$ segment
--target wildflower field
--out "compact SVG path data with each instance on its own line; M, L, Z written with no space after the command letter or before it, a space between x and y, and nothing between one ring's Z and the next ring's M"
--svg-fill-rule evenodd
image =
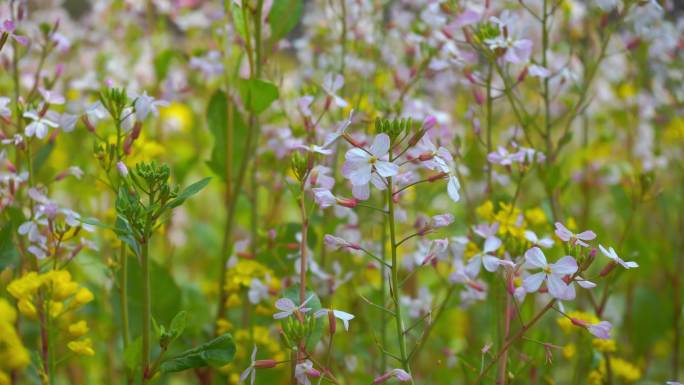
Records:
M684 383L683 323L684 267L684 1L668 0L0 0L0 385L219 384L301 385L414 384L647 385Z

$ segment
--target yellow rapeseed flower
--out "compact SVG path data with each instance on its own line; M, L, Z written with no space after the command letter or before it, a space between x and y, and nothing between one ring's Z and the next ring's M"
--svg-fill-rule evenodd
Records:
M85 320L81 320L68 326L68 331L70 335L71 336L75 338L81 337L82 336L86 334L89 330L87 323Z
M70 350L79 355L88 356L94 356L95 352L92 347L92 342L90 338L86 338L81 340L70 341L67 346Z

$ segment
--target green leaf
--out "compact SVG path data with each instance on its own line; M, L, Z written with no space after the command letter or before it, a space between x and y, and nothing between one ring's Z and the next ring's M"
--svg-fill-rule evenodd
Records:
M271 29L271 35L272 43L275 43L288 35L297 25L302 15L304 4L303 0L274 0L267 21L270 25Z
M138 337L131 343L127 347L124 352L124 362L126 367L130 372L134 372L141 360L142 348L142 338Z
M225 334L214 339L195 348L186 351L173 358L166 361L160 367L162 373L177 372L189 369L204 367L208 366L217 367L225 365L231 362L235 356L236 347L230 334Z
M181 311L172 319L170 326L170 332L174 339L180 336L183 332L187 324L187 311Z
M40 170L47 160L52 152L54 148L54 142L49 142L41 147L37 152L34 157L33 162L33 172L36 173Z
M209 182L211 178L208 177L194 183L187 187L174 199L169 202L168 205L169 208L174 208L181 205L184 201L196 194L206 187Z
M231 9L233 20L233 24L239 35L244 39L246 35L245 26L245 21L243 17L243 12L240 6L231 1Z
M237 86L241 97L247 109L258 115L265 110L277 99L279 94L278 89L275 85L269 82L257 79L238 79Z
M163 51L154 58L154 65L155 73L157 80L161 82L165 79L167 75L172 61L177 54L174 50L168 49Z
M237 175L243 155L245 151L245 146L248 129L240 113L232 102L230 103L225 93L218 89L212 96L207 107L207 123L210 131L214 138L214 146L212 152L211 158L207 163L212 170L224 180L226 179L226 158L228 150L228 129L231 118L233 130L232 141L232 175Z
M14 245L12 238L14 226L13 226L11 220L0 229L0 270L2 270L9 266L16 266L19 262L19 255L17 250Z

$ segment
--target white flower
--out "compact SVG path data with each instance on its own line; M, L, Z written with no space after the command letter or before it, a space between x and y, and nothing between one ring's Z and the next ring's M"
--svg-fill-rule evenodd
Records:
M491 39L486 39L485 41L491 50L501 49L505 49L504 60L505 60L511 63L516 63L527 62L531 54L533 44L531 40L525 39L514 39L510 36L506 37L501 33L498 37Z
M304 385L312 385L308 377L308 376L312 376L317 377L321 374L313 368L313 363L309 360L305 360L295 366L295 377L298 383Z
M7 117L11 116L11 110L6 106L10 103L11 99L7 97L0 97L0 116Z
M560 222L556 222L555 225L556 228L555 233L560 239L573 245L577 244L584 247L590 246L584 241L588 241L592 240L596 238L596 234L592 231L585 231L578 234L573 233L562 224Z
M324 143L322 147L324 148L328 148L337 141L340 137L344 135L345 131L352 122L354 110L350 110L348 118L339 123L335 131L326 135Z
M494 255L493 254L501 245L501 241L498 237L490 236L485 241L482 252L475 255L469 260L466 268L469 276L474 277L478 275L481 267L483 265L488 272L496 272L500 266L507 261L502 260Z
M148 116L150 112L154 114L152 115L158 116L159 113L157 108L161 106L167 106L169 102L162 100L157 100L149 95L148 96L146 90L143 94L137 97L134 104L136 117L138 121L142 121Z
M570 300L575 298L575 291L574 286L566 284L563 280L564 276L573 274L578 270L578 266L574 258L570 256L566 256L552 264L548 264L544 254L541 249L537 247L533 247L525 253L525 260L528 267L542 269L542 271L531 275L527 277L523 280L523 286L527 292L536 292L544 281L546 281L548 290L553 297L564 300Z
M460 199L460 184L456 176L452 175L450 175L447 187L447 192L449 196L454 202L458 202Z
M250 287L248 293L248 298L251 304L258 304L263 300L269 298L269 291L268 287L260 280L256 278L253 278L250 283ZM267 275L266 280L269 279Z
M251 362L249 366L242 372L239 382L244 383L248 376L249 378L250 376L250 381L251 385L253 385L255 381L256 372L255 365L257 351L257 347L255 343L251 357Z
M346 332L349 328L349 321L355 318L355 316L349 313L343 311L332 309L320 309L314 313L315 318L319 318L326 315L330 312L332 312L334 316L342 321Z
M447 214L442 214L436 215L431 218L431 226L435 228L445 227L449 225L454 222L454 217L452 214L446 213Z
M619 257L613 247L609 247L609 249L604 248L603 246L599 244L599 248L604 255L609 258L616 263L622 266L627 269L635 268L639 266L636 262L632 261L626 262Z
M332 97L338 107L343 108L349 104L345 100L335 93L344 86L344 77L340 74L334 75L333 73L329 73L325 75L322 86L323 90L331 97Z
M321 208L325 208L333 206L337 204L337 199L332 193L329 189L321 188L314 188L312 189L314 196L314 200Z
M530 76L537 77L542 79L546 78L550 75L550 71L547 68L534 64L528 68L528 72Z
M39 91L47 104L53 104L60 105L65 103L65 98L61 95L51 90L40 88Z
M387 161L390 148L390 140L389 136L383 133L376 136L368 152L360 148L354 148L348 151L345 156L345 162L342 169L343 176L350 180L353 186L366 186L371 180L371 175L374 171L383 177L390 177L398 174L400 168L393 163Z
M278 309L282 312L275 313L273 317L275 319L282 319L291 316L294 312L298 311L302 313L306 313L312 309L304 307L315 295L312 295L304 301L300 306L296 306L293 301L288 298L281 298L276 301L275 306Z
M450 152L444 147L437 148L432 142L426 134L409 153L413 157L421 161L422 165L431 170L436 170L442 172L449 173L453 158Z
M24 118L29 118L33 120L31 123L26 126L25 130L25 134L27 137L31 137L35 135L37 138L42 139L46 137L50 126L54 128L58 127L57 123L44 117L40 117L36 112L32 111L28 111L23 114Z
M547 237L540 239L537 236L533 231L527 230L524 233L526 239L531 242L533 246L539 246L544 248L548 248L552 247L554 242L552 239Z

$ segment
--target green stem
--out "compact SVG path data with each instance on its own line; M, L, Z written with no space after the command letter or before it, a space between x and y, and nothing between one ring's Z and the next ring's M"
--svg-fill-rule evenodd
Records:
M489 67L486 83L486 111L487 117L486 136L487 154L492 153L492 147L493 111L492 107L493 103L492 91L493 65ZM488 199L491 199L491 195L493 191L492 180L492 165L487 163L487 193Z
M142 251L141 256L143 309L142 322L142 348L141 361L142 383L147 385L148 379L148 374L150 358L150 338L151 310L150 272L149 271L149 242L151 234L151 216L148 214L145 231L145 238L142 243ZM152 196L150 196L150 206L153 201Z
M120 249L120 266L121 272L120 279L121 315L122 319L121 319L123 331L123 341L124 351L127 347L130 340L129 322L128 305L128 301L127 294L128 296L127 283L128 279L127 266L127 259L126 246L124 242L121 242Z
M391 268L391 292L395 308L394 316L396 325L397 337L403 369L408 373L411 373L408 360L403 322L401 308L399 290L399 280L398 275L399 265L397 255L397 245L394 214L395 212L392 190L393 192L393 181L391 177L386 179L388 183L387 194L388 207L389 211L388 216L392 263Z

